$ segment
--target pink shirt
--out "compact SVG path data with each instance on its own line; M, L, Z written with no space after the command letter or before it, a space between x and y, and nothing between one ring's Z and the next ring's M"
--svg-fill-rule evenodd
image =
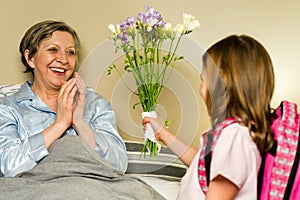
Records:
M238 200L244 200L257 199L256 195L257 191L257 175L261 161L261 157L256 145L251 138L247 127L235 123L224 128L215 146L211 163L211 169L210 180L214 179L217 175L221 175L225 177L235 184L240 189L235 199ZM201 189L198 180L198 162L200 153L200 149L191 164L187 172L181 181L181 187L177 199L180 200L205 199L205 195ZM202 144L203 139L201 136L200 143Z

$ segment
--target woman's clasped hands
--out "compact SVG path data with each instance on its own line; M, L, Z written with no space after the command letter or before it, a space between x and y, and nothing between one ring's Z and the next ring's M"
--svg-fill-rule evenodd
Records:
M56 112L57 116L56 121L61 123L66 128L70 127L71 126L76 129L83 121L83 115L86 102L86 85L81 77L78 73L79 72L74 72L74 77L71 78L67 81L62 81L62 86L58 95L57 100L57 105Z

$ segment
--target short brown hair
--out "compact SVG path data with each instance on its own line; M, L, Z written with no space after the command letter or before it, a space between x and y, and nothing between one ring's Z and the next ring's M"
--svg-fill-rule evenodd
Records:
M75 43L76 57L77 58L78 58L78 54L80 46L80 41L78 36L75 30L66 24L65 22L49 20L47 20L38 23L34 25L27 30L20 43L19 50L19 51L21 55L21 60L24 65L26 68L24 72L25 73L31 72L32 74L34 73L32 68L28 65L27 61L24 55L25 50L29 50L29 58L33 57L37 51L42 40L51 37L52 33L56 31L62 31L67 32L71 34L73 38ZM76 66L77 64L77 59L76 60Z

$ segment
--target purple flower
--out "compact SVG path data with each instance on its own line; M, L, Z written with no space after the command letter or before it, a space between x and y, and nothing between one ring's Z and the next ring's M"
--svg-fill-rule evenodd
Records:
M126 23L128 27L133 26L135 26L136 22L136 19L133 17L129 17L126 19Z
M152 30L153 29L155 29L160 26L163 27L165 23L162 19L161 14L154 9L153 7L148 6L146 12L144 13L139 13L137 17L137 19L142 26L146 28L148 32Z
M123 32L122 37L121 35L122 39L122 40L124 44L128 44L129 43L128 38L128 36L126 32Z
M153 18L160 19L161 19L161 14L158 12L152 7L149 6L147 7L146 16L149 16Z
M146 22L146 18L144 13L139 13L137 16L137 20L138 20L143 24L147 23Z
M124 32L122 33L126 32L127 26L127 24L123 22L123 23L120 24L120 28L121 32Z

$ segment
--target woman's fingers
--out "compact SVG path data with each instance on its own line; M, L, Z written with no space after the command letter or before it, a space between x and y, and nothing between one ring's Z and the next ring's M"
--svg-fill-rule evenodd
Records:
M73 78L69 80L64 83L61 88L58 96L60 97L64 97L65 100L69 95L71 91L74 87L76 83L76 78Z
M74 77L75 77L77 81L76 80L76 84L80 93L85 94L86 86L85 82L84 81L80 75L76 72L74 73Z
M56 110L57 114L57 118L59 121L62 120L69 124L72 120L73 110L73 105L74 99L77 89L76 82L76 78L73 78L69 80L65 82L64 82L60 90L59 94L57 98L57 108Z

